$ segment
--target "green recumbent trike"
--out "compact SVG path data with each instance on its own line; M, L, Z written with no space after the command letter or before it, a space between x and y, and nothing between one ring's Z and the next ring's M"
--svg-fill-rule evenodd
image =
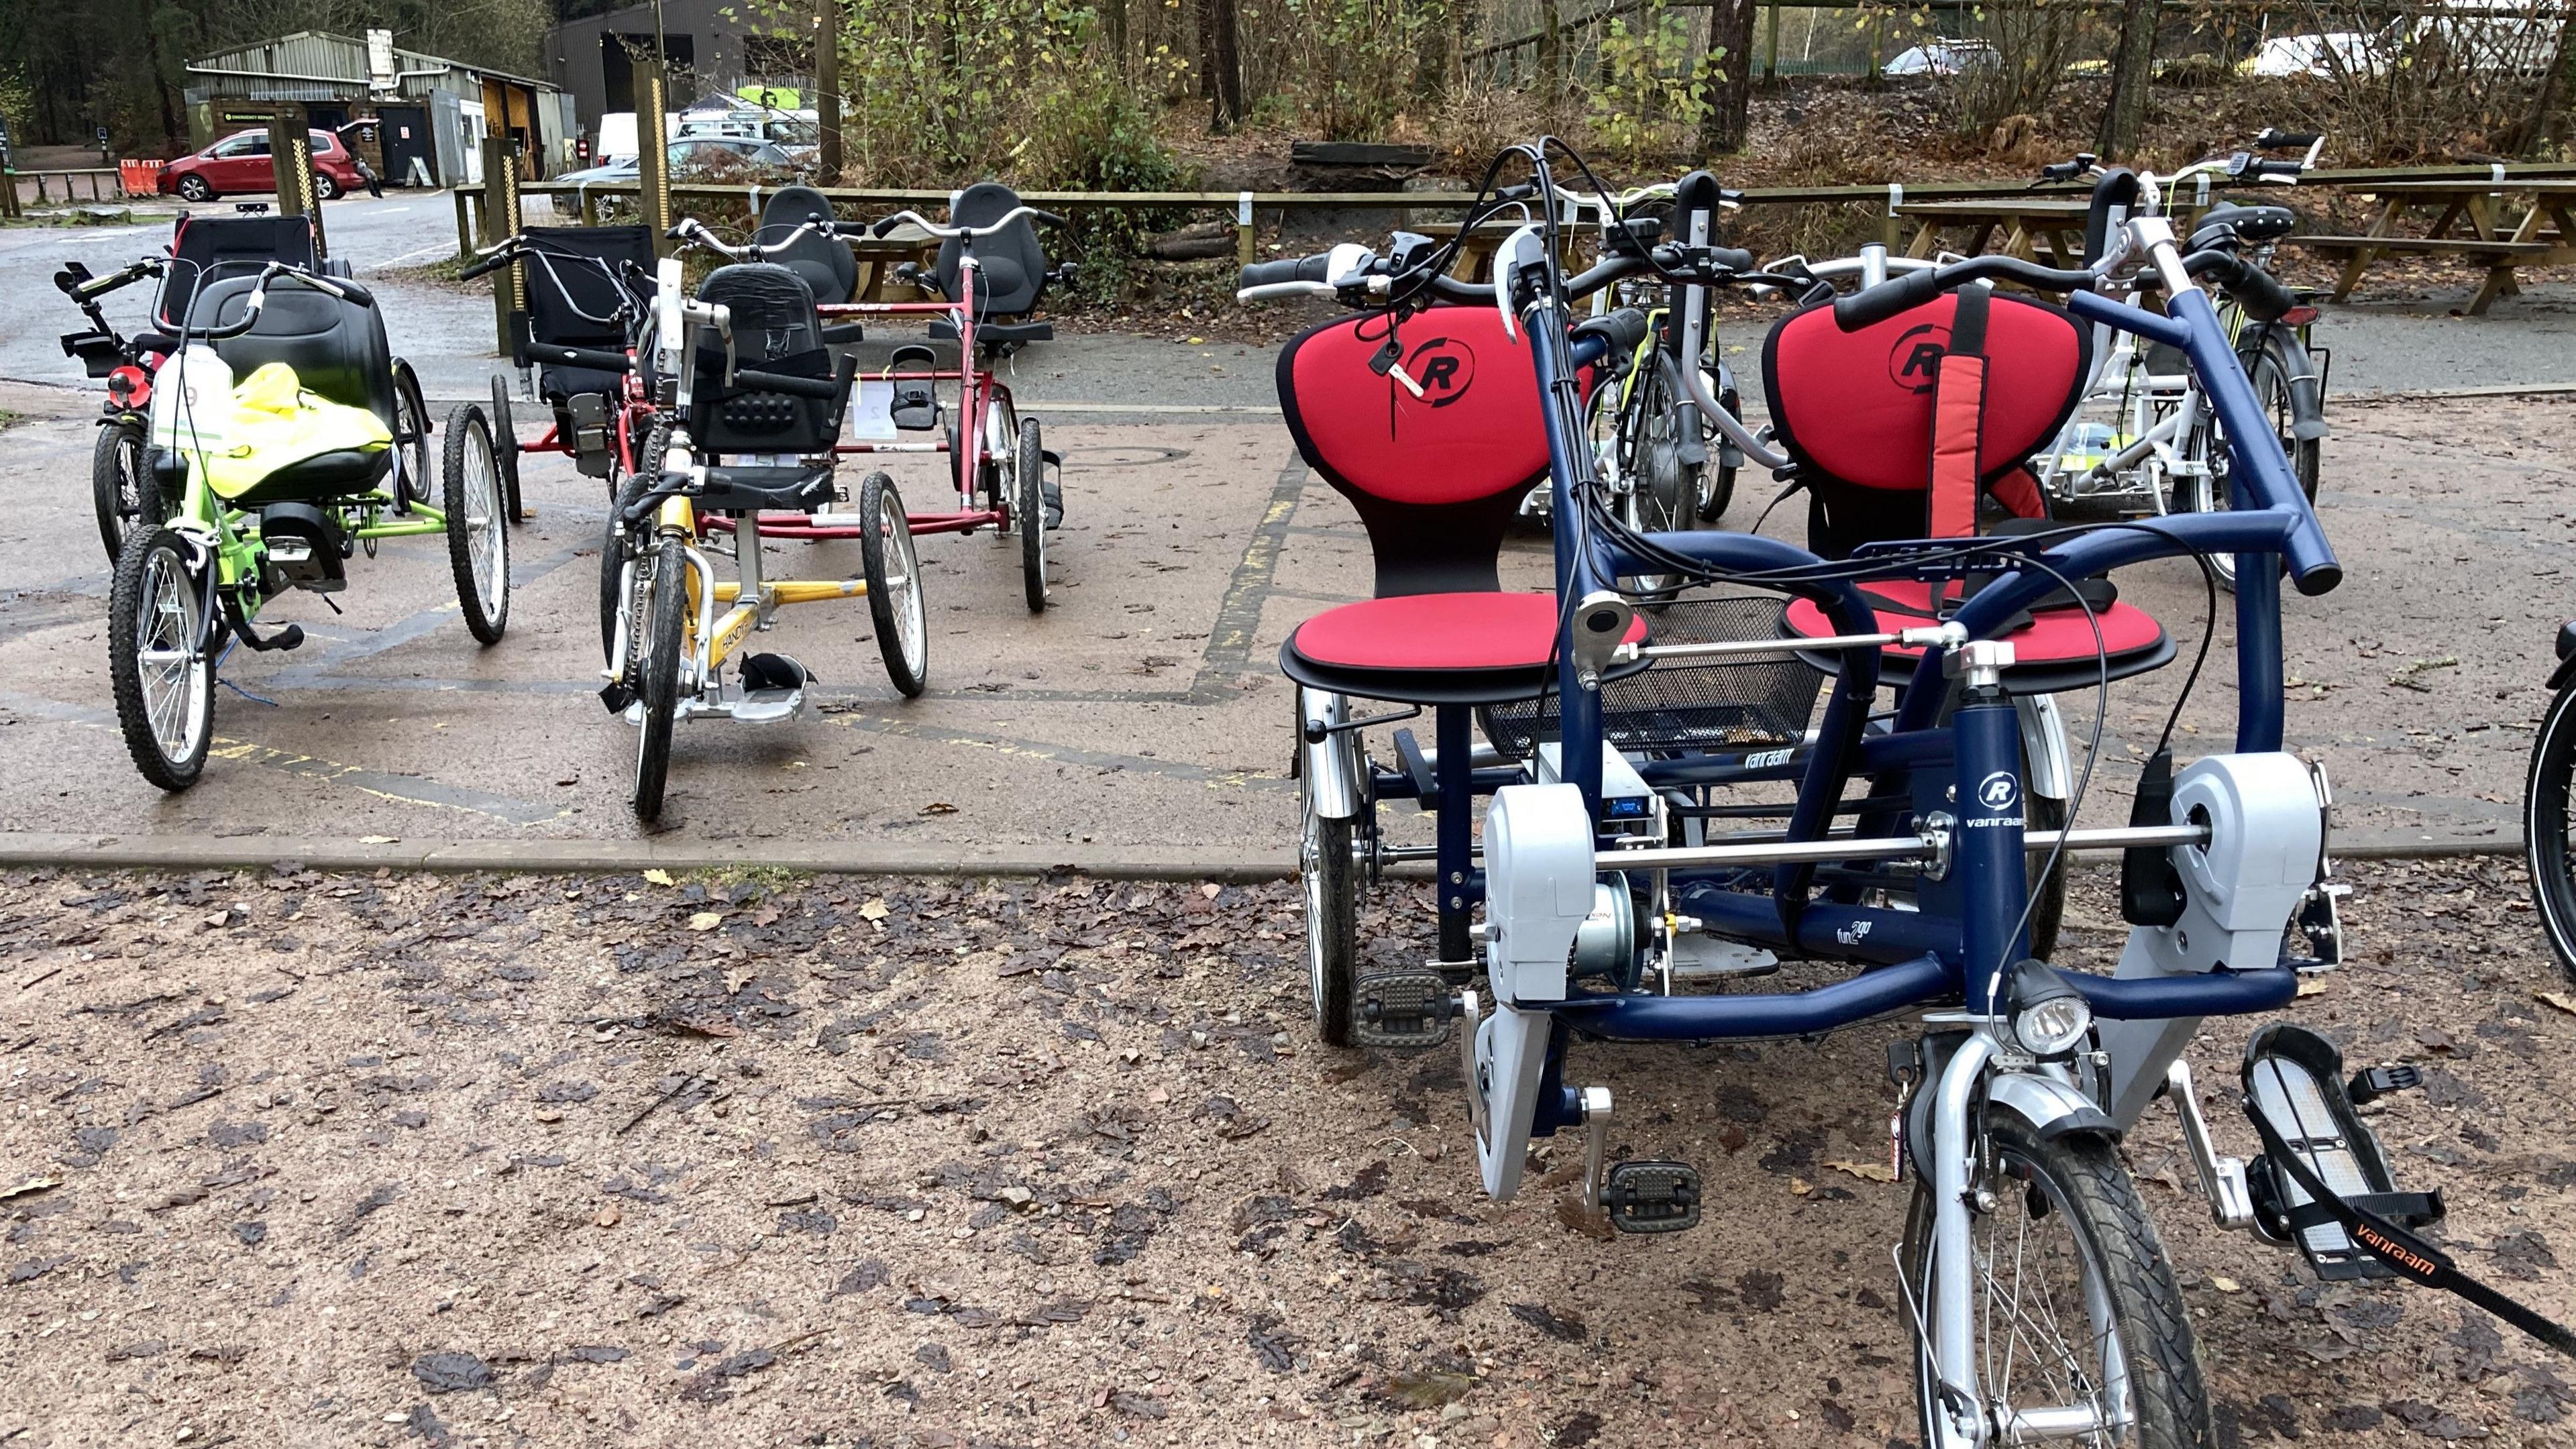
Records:
M294 649L305 637L294 623L263 636L253 623L267 602L290 588L332 593L345 586L344 561L388 538L445 534L464 621L486 646L502 638L508 607L508 541L497 469L487 439L454 432L440 506L430 504L429 421L413 371L391 354L380 312L362 284L274 263L255 274L206 283L191 303L181 353L165 364L156 391L147 466L169 509L163 525L131 534L119 556L111 593L110 662L118 718L129 752L144 777L166 791L184 790L200 776L209 750L217 670L235 642L257 651ZM233 387L273 362L293 368L292 388L277 414L285 433L244 425ZM344 442L349 416L330 405L372 414L384 435ZM295 423L318 421L299 441Z

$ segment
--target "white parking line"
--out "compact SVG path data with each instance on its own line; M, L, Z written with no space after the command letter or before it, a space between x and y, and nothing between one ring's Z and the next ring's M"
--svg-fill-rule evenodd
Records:
M450 250L449 245L443 242L413 250L386 261L373 264L375 267L384 268L398 267L416 258L427 258Z

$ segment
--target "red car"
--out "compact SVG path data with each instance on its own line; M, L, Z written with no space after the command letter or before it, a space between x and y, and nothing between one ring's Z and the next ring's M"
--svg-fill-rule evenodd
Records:
M273 194L276 189L268 132L264 129L238 132L193 155L169 162L158 173L158 191L201 204L227 194ZM326 201L366 185L355 157L332 131L315 129L309 132L317 196Z

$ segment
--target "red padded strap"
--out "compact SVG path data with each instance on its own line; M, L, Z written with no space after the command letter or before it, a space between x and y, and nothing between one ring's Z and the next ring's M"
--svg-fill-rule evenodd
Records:
M1989 486L1989 492L2016 517L2027 519L2049 517L2036 475L2026 466L2009 471Z
M1985 338L1989 296L1987 289L1973 285L1959 290L1948 347L1937 363L1934 388L1929 495L1929 536L1936 538L1972 537L1976 532L1987 377Z

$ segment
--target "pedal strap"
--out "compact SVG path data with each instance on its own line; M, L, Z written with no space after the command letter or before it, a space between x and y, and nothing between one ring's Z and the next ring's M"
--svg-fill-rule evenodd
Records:
M1981 475L1982 426L1988 383L1985 350L1990 291L1982 286L1968 286L1957 291L1949 342L1935 369L1929 495L1928 536L1936 538L1972 537L1976 534Z
M2439 1193L2388 1192L2351 1195L2342 1199L2344 1204L2357 1211L2373 1213L2410 1226L2418 1226L2441 1220L2447 1213ZM2297 1232L2330 1225L2344 1226L2332 1208L2313 1200L2307 1203L2283 1209L2281 1217L2285 1225Z
M2269 1161L2305 1191L2327 1219L2342 1226L2353 1243L2406 1279L2460 1296L2563 1354L2576 1358L2576 1334L2460 1270L2448 1253L2362 1204L2384 1202L2392 1198L2423 1198L2423 1194L2364 1194L2358 1200L2344 1198L2328 1187L2310 1165L2292 1150L2249 1095L2244 1101L2245 1111L2263 1142ZM2290 1216L2295 1224L2299 1210L2294 1209Z

